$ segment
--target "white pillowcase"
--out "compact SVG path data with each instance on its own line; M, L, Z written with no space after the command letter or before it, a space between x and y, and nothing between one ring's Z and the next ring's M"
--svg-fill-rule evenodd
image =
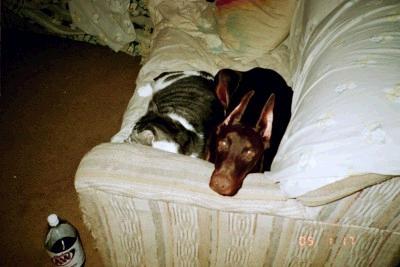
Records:
M292 118L272 166L272 171L264 174L269 178L280 183L281 189L290 197L296 197L343 179L352 179L348 176L370 173L393 175L400 175L400 2L395 0L385 1L346 1L335 9L318 25L313 20L293 22L306 25L292 25L306 30L303 46L292 49L298 52L293 80L294 95L292 109ZM302 34L294 30L293 34Z

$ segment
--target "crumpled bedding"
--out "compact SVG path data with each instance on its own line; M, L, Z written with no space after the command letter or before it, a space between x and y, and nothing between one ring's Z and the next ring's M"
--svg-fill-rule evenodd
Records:
M131 22L128 11L130 4L129 0L107 2L106 0L90 1L81 1L71 0L69 4L71 16L76 25L87 33L101 38L111 48L115 51L119 51L127 44L135 40L136 39L136 35L133 24Z
M291 53L295 59L292 78L294 91L292 107L292 117L271 168L271 172L265 173L267 178L279 183L282 190L290 197L299 197L309 193L314 196L321 192L333 192L358 190L383 181L400 174L400 75L400 2L395 0L375 1L344 1L328 8L332 11L319 21L314 15L319 10L312 10L313 4L303 2L298 10L302 15L296 16L289 46L295 50Z
M2 2L3 6L2 13L4 20L2 20L2 26L16 28L20 30L25 30L53 35L94 44L106 45L115 51L121 51L130 55L146 57L148 53L151 34L153 26L149 17L147 6L143 0L109 1L83 1L67 0L55 1L47 0L21 1L7 0Z

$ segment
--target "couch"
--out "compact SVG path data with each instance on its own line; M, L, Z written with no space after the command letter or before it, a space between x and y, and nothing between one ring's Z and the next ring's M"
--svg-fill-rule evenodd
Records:
M125 112L121 129L109 142L96 146L84 156L76 173L75 183L85 224L90 229L106 266L396 266L400 261L400 65L400 4L397 0L371 1L328 1L308 0L271 2L282 6L285 12L273 18L286 20L273 28L278 31L275 42L268 40L269 49L249 45L251 36L236 42L224 27L229 12L237 7L225 7L199 0L150 0L148 6L154 26L150 53L137 78L136 89ZM158 150L131 142L130 133L136 121L145 112L149 98L144 92L151 80L163 71L176 70L205 70L214 74L221 68L247 69L257 66L275 69L284 76L294 91L291 120L272 166L271 172L249 174L238 194L233 197L222 197L207 187L214 165L203 160ZM269 36L259 26L250 29ZM282 10L273 6L271 10Z

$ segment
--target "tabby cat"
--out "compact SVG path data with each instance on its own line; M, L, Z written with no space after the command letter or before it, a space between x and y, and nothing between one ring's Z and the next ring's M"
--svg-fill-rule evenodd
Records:
M207 72L195 71L164 72L156 78L151 85L152 97L148 107L147 113L138 120L134 127L130 137L132 141L171 152L202 158L206 156L206 148L210 142L210 138L216 127L223 119L224 114L223 109L214 92L214 77Z

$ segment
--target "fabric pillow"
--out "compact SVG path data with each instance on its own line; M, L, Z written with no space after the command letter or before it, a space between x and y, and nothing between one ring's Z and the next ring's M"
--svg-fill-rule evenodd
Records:
M272 166L272 171L265 175L280 184L281 188L291 197L297 197L340 181L345 188L343 181L365 174L372 173L386 175L400 175L400 36L398 30L400 26L400 4L398 0L386 1L346 1L339 6L314 28L305 44L293 80L294 93L292 111L292 118ZM365 186L371 185L370 181Z
M269 51L278 46L284 39L288 35L292 16L295 7L296 1L292 0L255 0L251 1L245 0L216 0L216 13L217 29L220 37L226 46L239 55L257 56Z

